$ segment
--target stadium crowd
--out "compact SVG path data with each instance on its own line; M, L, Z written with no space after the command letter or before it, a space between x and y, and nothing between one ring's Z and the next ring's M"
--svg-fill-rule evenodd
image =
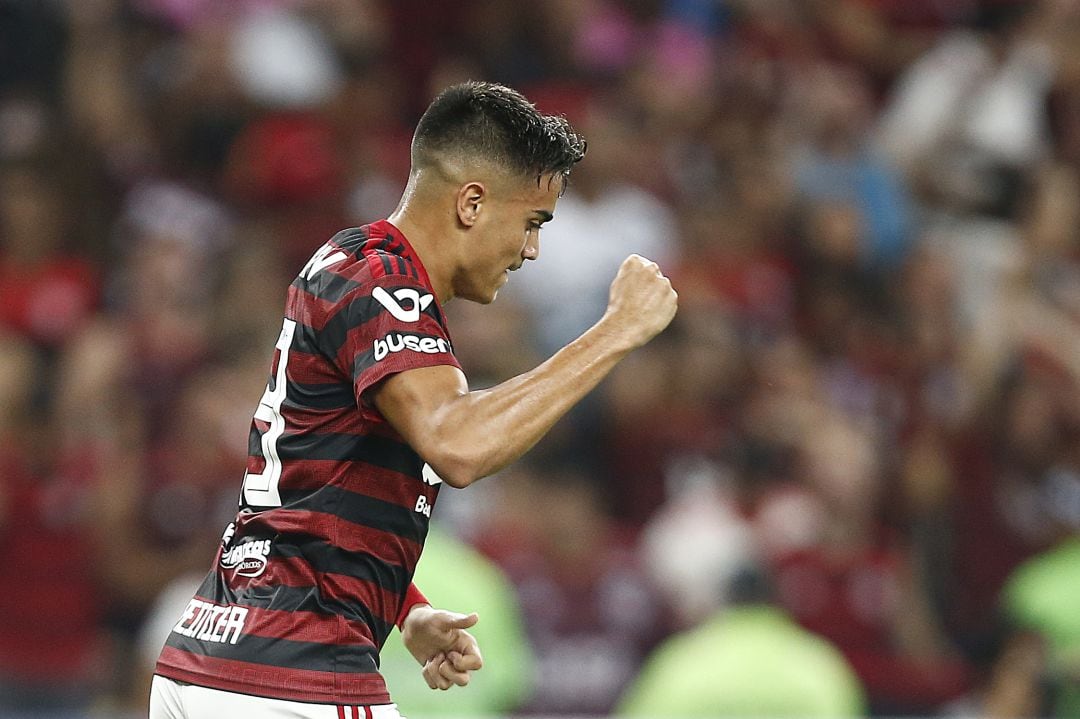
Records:
M463 492L445 488L436 515L446 545L419 584L438 603L437 585L497 629L474 687L416 697L421 713L574 715L643 712L634 680L674 657L671 637L684 637L753 600L842 658L835 673L849 701L822 711L880 716L1080 716L1080 41L1080 3L1070 0L537 0L0 0L0 663L0 714L37 710L61 716L138 714L177 585L204 571L237 504L251 413L263 388L289 279L336 230L386 217L406 180L410 128L436 90L468 77L511 84L548 112L565 113L590 142L533 262L487 307L450 303L455 349L472 383L481 387L532 367L600 317L617 264L632 251L658 261L680 293L680 313L667 333L636 354L520 464ZM761 671L741 682L764 695L783 693L784 680ZM754 620L748 644L768 646L777 624ZM690 686L664 705L675 715L696 693ZM722 642L698 644L696 662L708 664ZM411 694L390 686L407 717ZM793 716L817 715L814 706L789 706Z

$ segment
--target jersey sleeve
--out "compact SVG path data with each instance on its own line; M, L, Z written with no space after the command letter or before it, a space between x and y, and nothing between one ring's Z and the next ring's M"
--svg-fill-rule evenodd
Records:
M447 365L459 368L438 302L430 290L411 278L399 275L389 275L374 280L360 287L341 311L344 315L346 330L345 340L336 354L335 362L340 369L351 376L358 405L365 403L365 393L380 381L395 373L425 367Z

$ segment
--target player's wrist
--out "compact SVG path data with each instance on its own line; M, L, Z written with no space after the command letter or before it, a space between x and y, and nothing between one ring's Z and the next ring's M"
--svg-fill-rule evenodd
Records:
M630 325L617 315L609 310L601 318L585 335L595 338L597 344L620 359L643 343L637 336L636 328Z

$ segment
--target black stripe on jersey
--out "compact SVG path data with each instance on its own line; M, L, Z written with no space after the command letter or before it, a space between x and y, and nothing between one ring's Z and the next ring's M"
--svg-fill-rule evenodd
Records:
M335 515L351 523L390 533L422 545L427 531L427 519L410 507L401 506L331 485L325 485L317 491L279 489L282 503L287 508Z
M333 303L339 302L351 291L359 287L360 283L352 279L327 271L321 271L316 273L313 279L308 279L299 276L291 283L295 288L313 295L322 300Z
M208 653L216 658L261 664L274 667L354 674L377 673L376 649L368 647L339 646L274 638L269 638L244 634L237 644L226 643L213 643L213 651ZM197 655L207 654L203 649L204 642L172 632L166 641L168 646Z
M385 311L384 307L368 294L356 296L343 306L326 322L321 331L317 333L317 341L323 353L330 358L334 358L346 340L350 328L357 326Z
M387 562L372 554L364 552L353 552L329 543L321 538L300 534L288 534L287 539L273 543L272 554L287 558L302 558L317 572L339 574L371 583L391 592L400 592L412 581L412 574L405 567ZM202 596L215 596L207 593Z
M347 383L330 383L310 384L287 381L288 389L283 405L291 408L324 410L341 409L355 407L356 401L352 386Z
M361 462L413 477L419 477L422 469L422 460L407 444L374 434L358 435L327 433L313 433L291 434L287 431L279 439L277 444L279 457L283 460L327 460Z
M290 354L299 353L320 356L324 355L321 345L322 334L308 325L297 321L290 349Z
M375 633L374 637L377 641L384 640L394 625L376 616L359 600L344 601L321 594L316 587L296 587L278 584L271 586L256 585L237 592L233 603L242 606L270 610L289 612L310 612L331 619L335 616L340 616L350 621L361 623Z
M393 275L392 263L390 258L395 256L382 251L377 250L374 254L378 257L382 264L385 275Z
M347 228L338 232L329 241L345 250L355 253L362 245L370 239L366 228L362 227Z
M263 454L261 440L263 432L259 430L253 422L250 429L248 440L248 456L265 459Z
M376 360L374 354L375 350L374 346L360 354L354 359L353 372L353 381L355 382L358 377L366 371L372 368L380 360ZM401 334L411 335L421 339L426 338L441 339L445 340L445 337L428 333L414 332L405 332ZM411 352L412 350L405 349L404 352Z

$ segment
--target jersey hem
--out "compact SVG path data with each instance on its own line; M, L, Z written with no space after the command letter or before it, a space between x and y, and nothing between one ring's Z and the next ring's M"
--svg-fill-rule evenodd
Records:
M164 665L159 662L155 668L154 674L169 679L216 690L263 698L314 704L345 705L380 705L393 703L388 692L369 694L343 695L339 694L327 695L310 692L250 685L218 676L210 676L189 670Z

